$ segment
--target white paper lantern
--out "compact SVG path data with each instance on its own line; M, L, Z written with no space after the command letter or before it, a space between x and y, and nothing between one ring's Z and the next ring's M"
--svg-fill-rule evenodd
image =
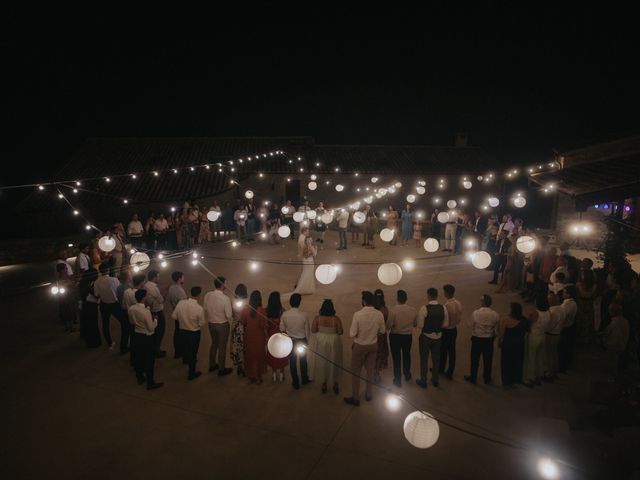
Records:
M438 251L439 247L439 242L437 239L433 238L427 238L424 243L424 249L428 252L432 253Z
M452 209L456 207L457 206L457 202L454 200L449 200L447 203L447 207Z
M290 226L284 225L278 229L278 235L283 238L287 238L290 236L291 232L291 231L289 227Z
M426 191L425 187L421 186L418 186L416 189L416 190L419 195L423 195Z
M464 181L466 182L463 182L463 187L466 189L471 189L472 187L472 182L468 181Z
M439 437L439 426L437 421L431 416L423 412L415 411L406 417L403 427L404 435L411 445L417 448L430 448L436 443Z
M338 269L334 265L326 264L318 266L315 272L315 276L318 281L323 284L330 284L334 282L336 278Z
M362 212L358 211L353 214L353 220L355 223L360 224L364 223L366 219L366 216L364 212Z
M388 190L384 188L380 188L377 193L381 196L383 196L387 194L388 192Z
M371 204L373 200L373 197L371 196L369 196L364 199L364 200L367 204Z
M380 233L380 238L382 241L389 242L393 239L394 235L394 229L384 228Z
M515 198L513 202L515 207L519 208L523 208L526 204L526 200L524 197L520 196L519 196Z
M271 355L276 358L284 358L288 356L291 352L293 348L293 343L291 338L281 333L276 333L269 338L267 345L268 350Z
M388 286L391 286L396 284L401 280L402 276L402 270L398 264L394 263L386 263L381 265L378 269L377 275L380 282Z
M340 184L338 184L335 186L335 190L338 192L342 192L344 190L344 186Z
M249 190L248 189L245 193L245 197L248 199L252 199L254 196L254 195L253 191Z
M449 214L446 212L440 212L437 217L438 221L441 223L447 223L449 220Z
M314 181L317 179L317 175L313 174L310 177L311 180Z
M322 222L326 224L330 224L333 220L333 216L332 213L328 212L326 213L324 213L321 217Z
M495 208L496 207L500 204L499 199L495 197L492 197L488 199L488 202L490 206Z
M287 206L283 206L281 209L282 214L286 214L285 215L289 212L289 207Z
M477 177L478 182L479 181L482 181L484 177L481 175Z
M303 212L295 212L293 216L294 221L299 222L297 223L304 221L305 215L305 213Z
M139 268L139 270L143 270L147 268L150 264L150 258L146 253L142 252L136 252L131 256L130 263L132 265Z
M306 212L306 214L308 219L313 220L316 218L317 214L315 210L310 210Z
M216 210L211 210L207 212L207 217L209 221L214 222L218 220L221 214L222 213Z
M377 183L379 179L377 178L379 177L372 177L371 180L371 182L375 184L376 183Z
M395 186L391 186L390 188L389 186L388 192L392 194L394 194L396 192L396 188Z
M491 263L491 256L486 251L480 251L473 254L472 259L472 263L475 268L480 269L484 269L488 267Z
M516 248L521 252L526 254L532 252L536 247L536 241L532 237L528 236L522 236L517 239Z
M116 244L115 239L112 238L108 236L103 236L98 240L98 245L101 250L105 252L110 252L115 248Z
M317 189L317 183L314 181L312 181L308 183L308 189L313 191Z
M406 199L408 203L414 203L416 199L415 195L411 194L407 195Z
M402 187L402 183L400 182L396 182L395 185L396 188L400 188Z

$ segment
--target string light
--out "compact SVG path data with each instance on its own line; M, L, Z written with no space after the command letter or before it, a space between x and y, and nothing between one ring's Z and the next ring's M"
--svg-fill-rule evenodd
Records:
M385 405L390 411L394 412L399 410L401 406L401 399L397 396L399 395L392 394L388 394L385 399Z

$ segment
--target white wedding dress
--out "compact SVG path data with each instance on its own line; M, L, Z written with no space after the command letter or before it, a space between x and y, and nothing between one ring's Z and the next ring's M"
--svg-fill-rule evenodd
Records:
M313 243L311 237L306 237L305 241L299 241L298 245L299 255L302 259L302 271L296 285L296 289L287 296L289 296L293 293L297 293L304 295L313 294L315 291L315 256L317 253L317 249ZM305 252L307 255L305 258Z

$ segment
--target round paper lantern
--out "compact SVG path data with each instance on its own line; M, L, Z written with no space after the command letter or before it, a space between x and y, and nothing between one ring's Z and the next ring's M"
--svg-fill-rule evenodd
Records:
M439 427L438 423L432 416L420 411L415 411L406 417L403 427L404 435L411 445L417 448L430 448L436 443L439 437Z
M268 350L271 355L276 358L284 358L288 356L291 352L293 348L293 343L291 338L281 333L276 333L269 338L267 345Z
M371 196L369 196L364 199L364 200L367 204L371 204L373 200L373 197Z
M447 203L447 207L452 209L456 207L457 206L457 202L454 200L449 200Z
M222 213L216 210L211 210L207 212L207 217L209 221L214 222L218 220L221 214Z
M422 186L426 186L426 181L422 180L421 180L419 182L418 180L418 185Z
M381 265L378 269L377 275L380 282L388 286L391 286L396 284L401 280L402 276L402 271L399 265L395 263L386 263Z
M313 191L317 189L317 183L313 181L312 181L308 183L308 189Z
M394 230L388 228L384 228L380 233L380 237L382 241L389 242L393 239L394 235Z
M520 196L518 197L516 197L513 202L516 208L523 208L526 204L526 200L524 197Z
M328 224L332 222L333 220L333 214L329 212L325 213L321 216L322 223Z
M313 174L310 177L311 180L314 181L317 179L317 175Z
M490 197L492 198L489 198L488 202L490 206L495 208L496 207L500 204L499 199L495 197Z
M245 197L248 199L252 199L254 196L254 195L253 191L249 190L248 189L245 193Z
M419 195L423 195L426 191L425 187L421 186L418 186L416 189L416 190Z
M305 214L302 212L295 212L293 216L294 221L298 222L302 222L304 220Z
M310 210L306 212L306 214L308 219L313 220L316 218L317 214L315 210Z
M344 186L340 184L338 184L335 186L335 190L339 192L342 192L344 190Z
M415 195L411 194L407 196L406 199L408 203L414 203L416 199Z
M384 188L380 188L377 193L381 196L383 196L387 194L388 192L388 190Z
M516 247L520 252L525 253L529 253L533 251L536 247L536 242L532 237L528 236L522 236L517 239Z
M376 183L377 183L379 179L377 178L379 177L372 177L371 180L371 182L375 184Z
M463 182L463 187L466 189L471 189L472 187L472 182L468 181L464 181L466 182Z
M390 188L389 186L388 192L392 194L394 194L396 192L396 188L395 186L391 186Z
M396 182L395 185L396 188L400 188L402 187L402 183L400 182Z
M478 269L484 269L488 267L491 263L491 256L486 251L480 251L473 254L472 261L473 266Z
M281 212L286 215L287 213L288 215L289 209L291 207L286 206L284 206L281 208Z
M337 274L337 269L334 265L326 264L318 266L315 272L315 276L318 281L323 284L330 284L334 282L336 278Z
M150 264L150 258L146 253L142 252L136 252L131 256L130 260L130 264L134 266L139 268L139 270L143 270L147 268Z
M449 214L446 212L440 212L437 217L438 221L441 223L447 223L449 220Z
M290 236L291 232L289 226L283 225L278 230L278 235L283 238L287 238Z
M427 238L424 243L424 249L428 252L432 253L438 251L439 247L439 242L437 239L433 238Z
M364 223L366 219L366 215L362 212L358 211L353 214L353 221L358 224L360 224Z
M99 248L103 251L108 253L112 251L115 247L116 243L114 239L108 236L104 236L99 239L98 244Z

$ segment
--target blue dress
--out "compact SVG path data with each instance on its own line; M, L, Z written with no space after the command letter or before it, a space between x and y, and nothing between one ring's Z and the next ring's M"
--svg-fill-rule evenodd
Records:
M402 223L402 240L407 241L411 239L412 235L413 216L413 212L403 210L401 215Z

